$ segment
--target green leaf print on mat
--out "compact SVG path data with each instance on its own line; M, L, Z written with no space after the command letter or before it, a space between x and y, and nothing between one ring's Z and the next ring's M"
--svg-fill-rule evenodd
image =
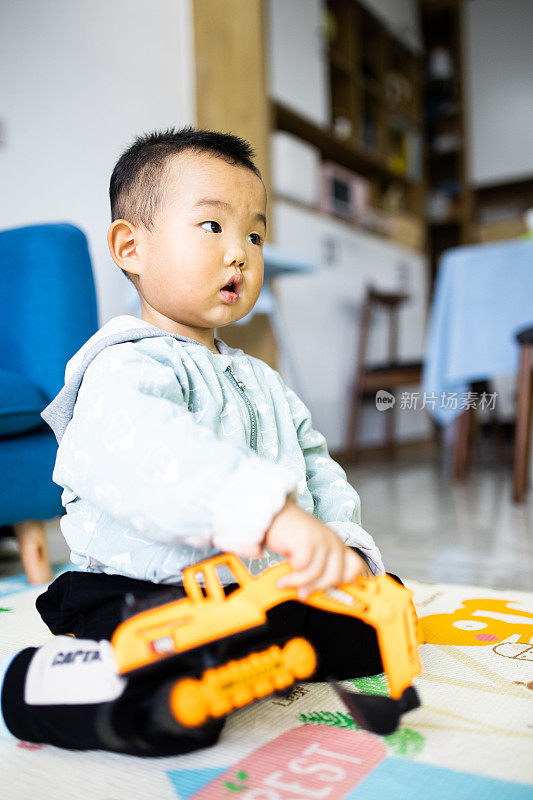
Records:
M239 792L244 790L245 791L249 788L242 784L236 784L229 782L225 782L223 786L230 791ZM246 772L240 771L236 774L237 780L242 781L247 780L248 776Z
M423 750L425 743L425 737L415 730L402 727L392 734L383 737L383 741L391 754L412 758L419 754ZM349 713L324 711L317 711L313 712L297 714L297 719L305 724L327 725L333 727L360 730L360 728Z
M352 679L351 682L359 692L375 695L389 695L389 690L385 674L381 672L381 674L359 678Z
M382 738L391 754L412 758L419 754L423 750L425 743L425 737L413 729L402 727L392 734ZM356 730L360 730L360 726L355 721L350 713L337 711L316 711L297 715L298 719L305 724L315 724ZM366 694L381 695L388 695L389 691L385 674L381 674L354 679L350 681L358 691Z

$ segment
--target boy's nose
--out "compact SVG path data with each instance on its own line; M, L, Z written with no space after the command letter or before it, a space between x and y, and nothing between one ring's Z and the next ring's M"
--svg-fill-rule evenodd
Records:
M225 265L228 266L234 265L238 267L243 267L246 261L246 257L245 253L243 249L238 247L234 247L227 251L224 260Z

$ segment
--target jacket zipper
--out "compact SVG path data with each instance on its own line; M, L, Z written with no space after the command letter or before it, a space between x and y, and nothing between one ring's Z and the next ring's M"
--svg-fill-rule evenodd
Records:
M253 407L245 391L245 386L243 382L238 380L237 379L230 365L229 364L225 370L232 382L237 388L246 405L250 420L251 435L250 436L250 447L257 452L257 423Z

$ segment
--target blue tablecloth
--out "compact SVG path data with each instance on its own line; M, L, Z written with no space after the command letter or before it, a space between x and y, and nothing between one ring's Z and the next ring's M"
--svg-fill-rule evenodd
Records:
M425 406L439 423L448 424L465 409L459 402L455 408L449 400L451 393L466 393L470 382L518 372L519 347L515 339L516 332L533 325L533 240L513 240L499 243L463 247L448 251L441 259L430 318L423 378L421 390L427 399L430 395L438 398L434 404L426 402ZM443 392L448 396L448 407L442 397Z

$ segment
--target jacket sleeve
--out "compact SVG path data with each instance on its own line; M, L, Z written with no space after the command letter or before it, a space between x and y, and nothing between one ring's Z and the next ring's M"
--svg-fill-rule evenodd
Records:
M86 499L107 515L140 532L149 539L169 544L182 543L197 547L212 547L246 556L262 542L273 517L296 490L296 481L291 471L259 457L248 448L224 439L197 421L186 400L189 390L185 380L180 383L173 366L149 355L137 344L126 343L108 347L97 356L85 372L72 417L59 446L53 480L67 490L66 501L78 497Z
M314 505L314 515L330 527L347 545L359 549L375 575L385 571L380 552L375 544L371 535L361 527L360 498L355 489L348 483L346 475L341 466L330 457L324 436L313 428L310 411L295 393L289 387L285 387L286 394L291 410L293 422L296 429L299 443L305 459L307 486L313 497Z

